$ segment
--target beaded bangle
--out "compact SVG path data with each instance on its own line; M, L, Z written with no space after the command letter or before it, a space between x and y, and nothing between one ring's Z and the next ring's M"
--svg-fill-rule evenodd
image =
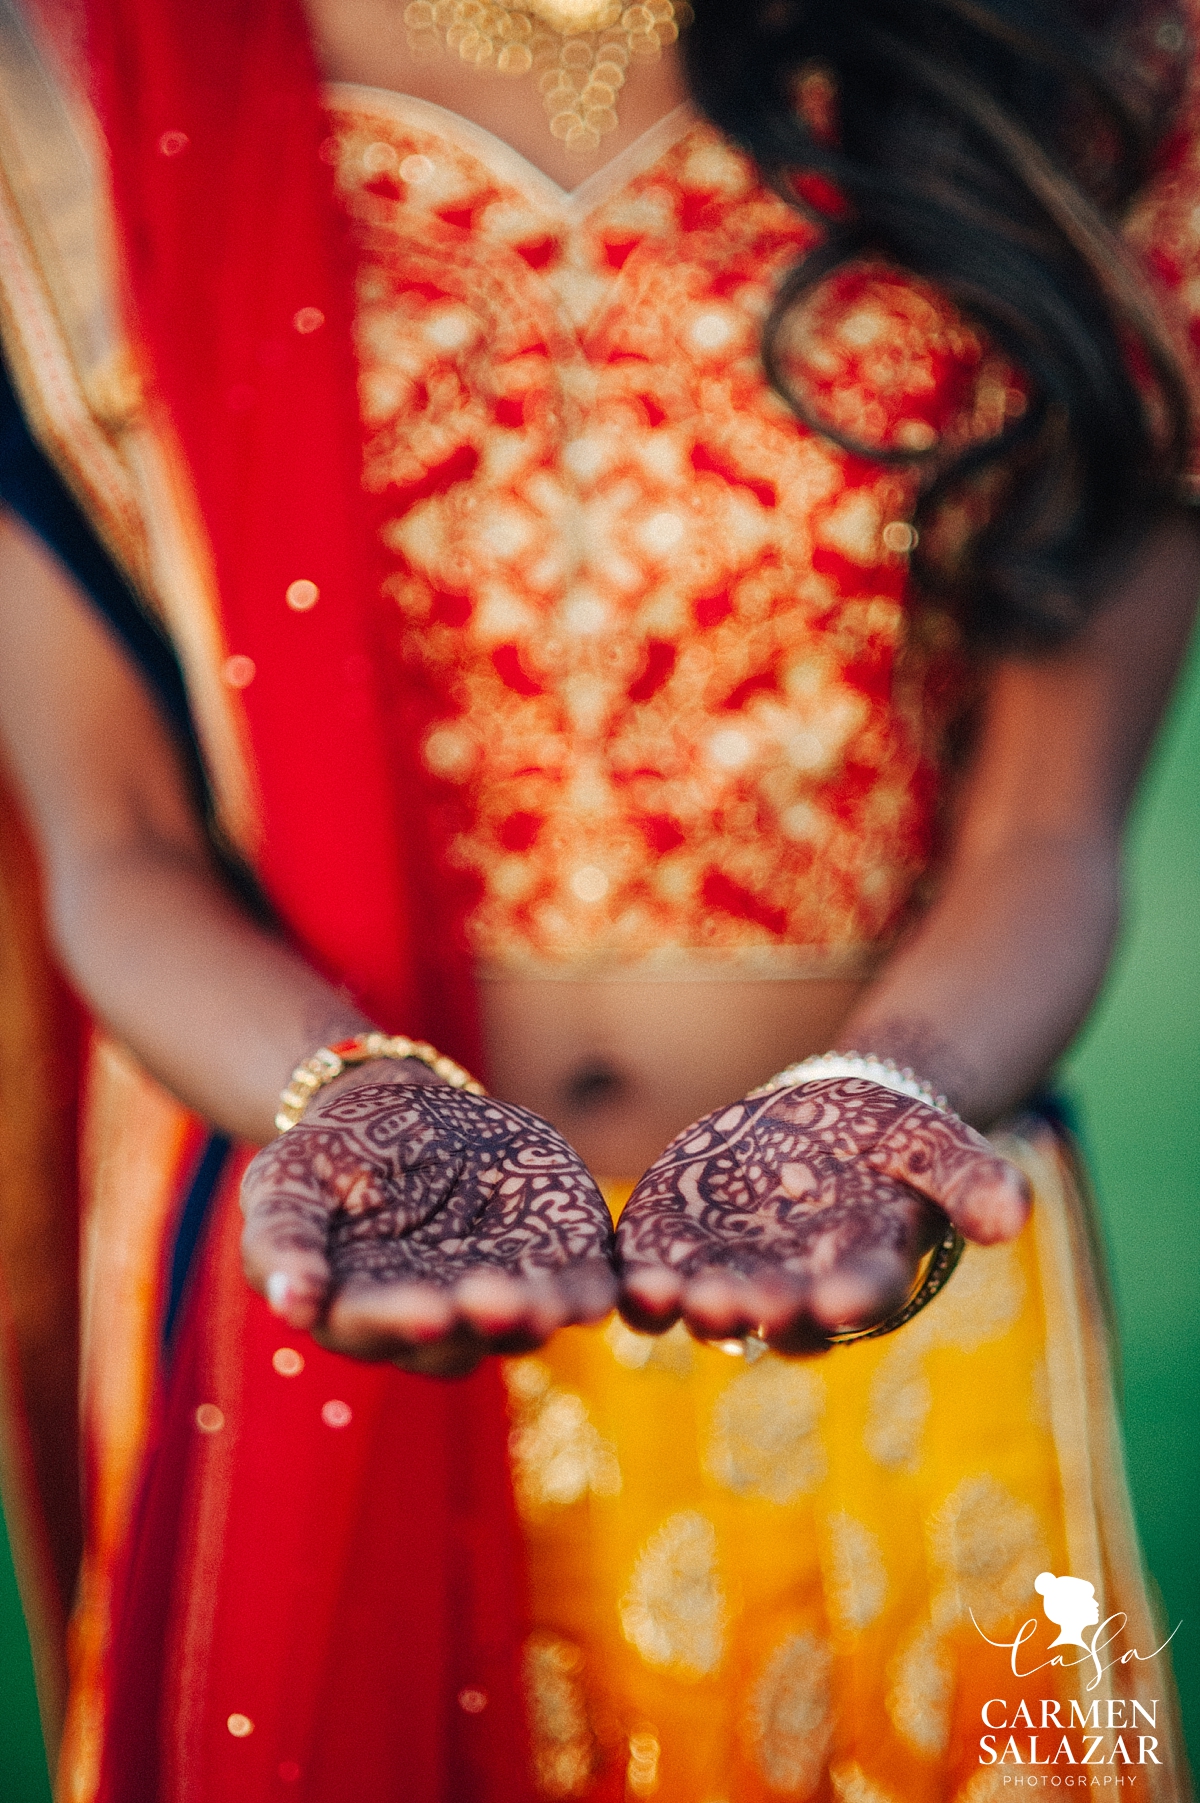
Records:
M764 1084L750 1093L752 1097L763 1096L781 1088L807 1082L847 1077L871 1081L925 1103L945 1113L955 1115L948 1099L907 1067L898 1067L893 1061L881 1059L871 1054L828 1052L790 1065Z
M907 1067L898 1067L894 1062L863 1054L831 1052L795 1063L749 1094L757 1099L783 1088L810 1082L848 1077L870 1081L933 1107L957 1122L958 1118L946 1098ZM826 1336L828 1345L841 1345L888 1335L903 1326L930 1303L951 1276L965 1249L965 1240L952 1223L930 1255L916 1289L900 1307L882 1321L866 1327L837 1329Z
M312 1098L346 1069L375 1059L416 1060L425 1065L452 1087L477 1095L486 1094L481 1084L461 1066L428 1043L375 1031L362 1034L320 1049L297 1066L281 1094L275 1125L281 1134L298 1123Z

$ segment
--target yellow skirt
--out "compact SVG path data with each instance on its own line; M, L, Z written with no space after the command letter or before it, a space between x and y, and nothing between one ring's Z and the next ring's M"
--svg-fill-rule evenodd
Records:
M1165 1636L1149 1610L1126 1491L1111 1386L1108 1329L1087 1212L1067 1150L1041 1125L1003 1145L1032 1177L1037 1201L1026 1232L1010 1246L969 1249L951 1283L915 1321L892 1336L803 1360L697 1344L680 1325L658 1340L634 1334L619 1321L563 1332L539 1355L507 1361L514 1474L527 1543L532 1619L526 1666L537 1787L546 1798L655 1798L660 1803L762 1803L783 1798L852 1803L975 1803L1039 1789L1134 1791L1146 1803L1175 1803L1188 1795L1167 1654L1149 1657ZM1033 1581L1045 1572L1094 1584L1100 1623L1060 1646ZM630 1188L609 1185L615 1214Z

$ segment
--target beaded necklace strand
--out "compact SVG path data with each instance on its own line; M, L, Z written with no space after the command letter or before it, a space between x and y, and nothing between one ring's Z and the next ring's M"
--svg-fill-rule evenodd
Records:
M603 136L618 127L617 100L632 62L656 60L693 16L688 0L646 0L643 4L622 5L620 0L529 0L523 5L489 4L487 0L410 0L402 15L412 55L429 61L449 50L477 68L512 77L534 76L554 135L569 149L585 152L596 150Z

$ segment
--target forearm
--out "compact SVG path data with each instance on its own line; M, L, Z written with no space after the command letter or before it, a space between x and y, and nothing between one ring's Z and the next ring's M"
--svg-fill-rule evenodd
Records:
M41 850L50 929L64 964L97 1017L169 1088L227 1132L253 1140L269 1140L279 1093L295 1065L319 1045L368 1026L359 1011L282 942L256 925L230 895L209 853L179 751L140 676L92 606L39 540L18 522L0 513L0 734L6 765Z
M260 1143L272 1138L279 1093L295 1065L319 1045L360 1031L371 1024L342 992L325 980L280 940L256 926L229 895L202 852L148 838L98 849L49 872L50 925L63 961L94 1012L169 1089L228 1133Z
M985 1126L1021 1100L1043 1078L1080 1026L1103 978L1119 922L1120 855L1113 841L1028 837L1015 839L951 872L935 905L852 1013L839 1037L841 1047L871 1052L909 1066L944 1092L965 1119Z
M968 1119L985 1126L1022 1099L1044 1077L1083 1021L1106 970L1119 920L1121 836L1130 801L1188 639L1200 577L1200 535L1195 518L1178 510L1166 513L1119 569L1089 625L1057 653L997 660L989 672L976 756L961 798L958 828L938 900L846 1021L840 1043L907 1063L946 1093Z

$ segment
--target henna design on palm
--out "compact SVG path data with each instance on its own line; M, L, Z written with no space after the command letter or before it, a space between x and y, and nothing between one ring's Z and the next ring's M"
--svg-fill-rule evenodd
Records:
M866 1080L846 1078L803 1083L715 1111L678 1136L640 1181L621 1218L616 1242L627 1311L638 1324L658 1326L682 1311L693 1325L689 1294L703 1303L695 1325L728 1332L733 1318L759 1305L790 1333L806 1313L813 1328L867 1324L885 1318L911 1286L921 1257L941 1238L946 1218L968 1193L1023 1193L1023 1179L970 1128L938 1110ZM838 1319L838 1306L850 1308L850 1318Z
M411 1297L435 1288L444 1293L431 1318L444 1321L448 1333L462 1326L450 1293L468 1289L473 1274L490 1274L509 1283L501 1294L501 1328L521 1313L521 1295L556 1296L549 1318L586 1318L612 1304L612 1223L599 1190L579 1158L550 1124L524 1108L420 1079L358 1082L316 1099L302 1121L254 1158L243 1181L247 1273L268 1290L267 1267L301 1268L299 1283L309 1274L309 1291L336 1314L341 1299L357 1297L377 1320L379 1307L368 1292L406 1285ZM380 1356L375 1335L365 1356Z

